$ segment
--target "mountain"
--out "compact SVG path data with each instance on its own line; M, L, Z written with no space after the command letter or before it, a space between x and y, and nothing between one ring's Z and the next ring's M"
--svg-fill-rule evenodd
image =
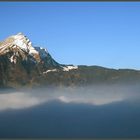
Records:
M40 47L33 46L31 41L23 34L19 33L17 34L9 37L0 43L0 87L8 87L17 88L26 87L59 86L85 86L99 84L124 84L128 83L133 84L140 83L140 71L136 70L126 69L110 69L98 66L77 66L60 64L54 60L47 50Z
M33 46L31 41L23 34L21 33L16 34L18 35L13 35L4 40L5 41L0 42L0 85L1 87L6 86L15 87L20 85L22 86L27 85L31 85L36 81L35 79L40 77L44 77L47 73L57 71L69 71L69 70L77 68L78 67L73 66L63 65L56 62L51 56L47 50L40 47L35 47Z

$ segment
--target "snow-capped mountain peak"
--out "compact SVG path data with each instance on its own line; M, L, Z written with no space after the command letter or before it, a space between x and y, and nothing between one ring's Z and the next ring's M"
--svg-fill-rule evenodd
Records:
M13 62L15 61L11 59L15 57L13 56L16 56L21 55L23 59L27 59L26 58L27 55L31 55L37 62L40 62L41 58L40 57L40 53L32 46L32 42L22 33L17 33L19 34L13 35L9 37L0 44L0 55L6 54L7 53L11 51L15 52L14 53L12 57L10 58L11 62Z
M18 46L20 47L27 52L31 50L29 49L33 49L32 44L32 43L23 33L19 33L16 35L14 35L10 37L14 38L14 42L13 43Z
M22 33L18 33L17 35L12 36L10 36L14 38L14 40L13 44L20 47L22 50L28 53L30 53L28 54L32 56L38 61L40 61L39 52L32 46L32 42Z
M30 62L34 64L35 62L36 64L40 63L42 68L45 70L43 71L50 70L46 72L54 71L51 69L55 69L57 68L62 70L63 71L67 71L75 69L79 68L76 66L69 65L71 66L62 65L56 62L51 56L47 50L47 49L40 47L35 47L33 46L31 41L22 33L21 32L19 33L11 36L6 39L2 42L0 42L0 56L6 54L10 62L16 64L20 57L20 60L26 60L25 64L26 63Z
M10 62L16 64L19 59L27 61L28 60L32 63L37 63L35 64L41 63L43 68L47 69L51 67L59 67L59 63L56 62L51 56L46 49L39 47L35 47L33 46L31 41L22 33L17 33L19 34L13 35L11 36L4 40L5 41L0 42L0 56L5 55L8 57Z

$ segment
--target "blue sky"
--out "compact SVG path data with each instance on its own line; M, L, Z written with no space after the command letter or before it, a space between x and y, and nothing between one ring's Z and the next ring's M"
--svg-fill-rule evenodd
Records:
M83 65L97 65L112 68L129 68L140 69L140 2L0 2L0 41L11 35L15 34L19 32L23 32L33 43L35 45L41 46L47 48L50 53L54 59L60 63L66 64Z

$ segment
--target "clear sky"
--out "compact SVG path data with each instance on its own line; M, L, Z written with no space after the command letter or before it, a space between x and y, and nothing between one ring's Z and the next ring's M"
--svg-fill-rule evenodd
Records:
M54 59L60 63L66 64L83 65L97 65L112 68L129 68L140 69L140 2L0 2L0 41L11 35L16 34L19 32L23 32L33 43L35 45L41 46L47 48L50 53Z

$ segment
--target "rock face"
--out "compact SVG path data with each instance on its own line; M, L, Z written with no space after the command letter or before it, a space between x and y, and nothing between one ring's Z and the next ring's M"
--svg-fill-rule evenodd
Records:
M44 75L48 73L49 72L53 72L55 68L57 72L58 71L69 71L69 70L77 68L78 67L62 65L56 62L51 56L46 49L44 49L40 47L33 47L32 43L31 42L24 34L20 33L16 34L18 35L13 35L9 37L5 40L1 42L0 43L0 86L2 87L6 86L15 87L27 85L29 86L33 85L37 83L36 79L44 77Z
M8 59L9 57L10 62L16 64L18 60L18 58L21 58L22 61L26 61L30 59L33 63L39 63L44 61L49 64L47 65L54 66L58 66L59 64L53 60L51 56L50 55L47 50L39 47L34 47L32 46L32 42L24 35L21 33L16 34L18 35L14 35L7 38L7 39L0 43L0 54L1 56L7 54L9 54Z
M139 84L140 82L140 71L133 70L127 69L118 69L120 70L110 69L106 68L97 66L82 66L64 65L60 64L53 59L47 50L40 47L34 47L31 42L26 36L21 33L16 34L18 35L14 35L9 37L5 40L1 42L0 43L0 88L5 87L19 88L23 87L27 87L58 86L84 86L106 84Z

